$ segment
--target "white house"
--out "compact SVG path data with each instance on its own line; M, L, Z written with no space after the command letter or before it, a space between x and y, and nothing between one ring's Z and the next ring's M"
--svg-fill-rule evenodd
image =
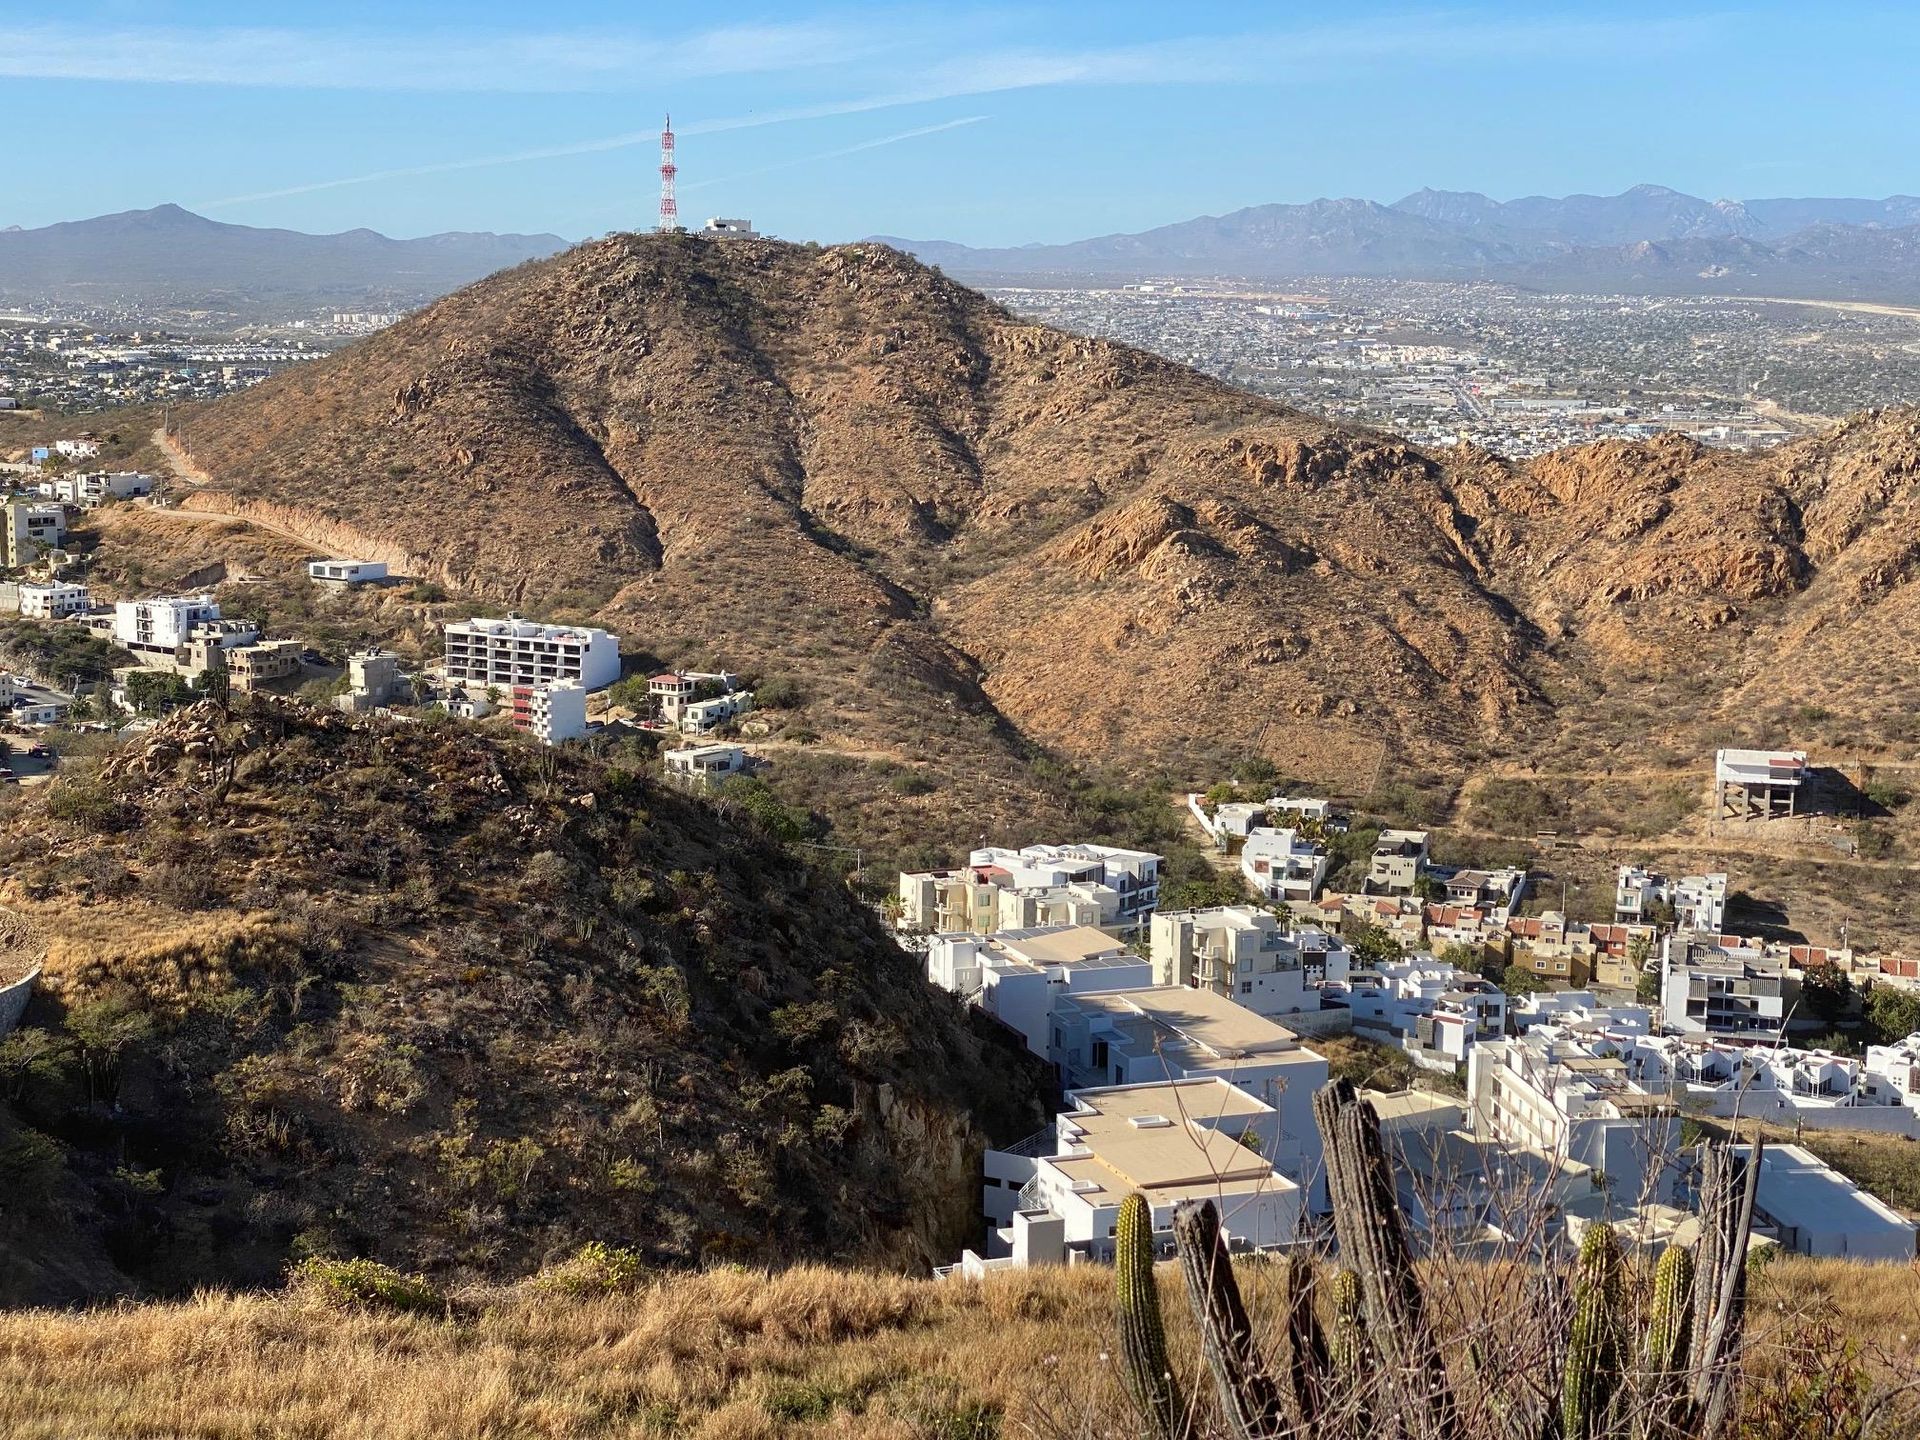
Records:
M1888 1045L1867 1047L1863 1065L1862 1086L1868 1093L1889 1103L1904 1104L1920 1112L1920 1032Z
M1506 997L1504 991L1472 972L1460 970L1428 954L1418 953L1403 960L1383 962L1351 974L1346 985L1329 992L1344 995L1351 1012L1354 1032L1404 1049L1440 1068L1462 1063L1478 1043L1499 1038L1505 1033Z
M588 691L604 688L620 678L618 638L600 628L540 624L510 616L503 620L479 618L447 624L444 634L444 662L448 683L503 689L576 679Z
M1677 932L1664 938L1661 955L1661 996L1663 1025L1670 1031L1686 1034L1740 1035L1758 1038L1781 1033L1788 1006L1787 970L1781 962L1747 946L1724 946L1697 934Z
M976 848L968 857L969 869L986 872L989 882L1011 889L1064 887L1076 884L1105 885L1115 893L1116 923L1124 928L1138 928L1157 906L1162 857L1154 853L1098 844L1036 844L1016 850L997 847Z
M41 493L62 502L86 508L93 508L109 500L127 499L151 494L155 477L143 473L129 472L98 472L57 477L40 483L38 487Z
M81 459L92 458L100 454L101 444L96 440L82 438L78 439L55 440L52 448L56 454L69 459Z
M1688 876L1675 880L1637 866L1623 864L1616 875L1615 923L1638 924L1651 920L1655 905L1670 904L1675 912L1677 928L1719 935L1724 928L1729 876L1723 873Z
M716 743L685 747L664 752L662 757L665 773L670 777L697 784L710 785L733 775L746 773L750 765L749 753L742 747L730 744Z
M384 562L334 558L311 561L307 566L307 573L313 581L331 585L354 586L388 579L388 565Z
M111 620L111 633L114 643L146 664L197 672L223 666L218 652L255 644L260 636L258 624L250 620L226 620L210 593L116 602Z
M1056 995L1050 1053L1067 1089L1208 1077L1222 1078L1272 1108L1273 1115L1256 1128L1261 1155L1298 1184L1310 1187L1319 1179L1322 1148L1311 1110L1311 1096L1327 1082L1327 1059L1304 1046L1294 1032L1209 991L1165 985L1141 989L1072 991Z
M1350 967L1350 953L1340 941L1317 929L1288 930L1271 914L1250 906L1228 906L1189 911L1157 913L1150 924L1150 947L1157 984L1194 987L1220 995L1256 1013L1271 1017L1317 1012L1323 1008L1321 986L1346 980Z
M587 734L585 688L578 679L514 686L510 690L511 718L516 729L547 745L558 745Z
M1507 1006L1508 1023L1516 1033L1523 1034L1538 1025L1551 1024L1573 1029L1594 1029L1617 1033L1647 1035L1653 1031L1653 1012L1650 1007L1634 1004L1604 1005L1591 990L1540 991L1511 997Z
M1305 902L1317 898L1331 862L1324 848L1301 837L1297 830L1256 827L1247 834L1240 856L1241 875L1265 900L1281 902Z
M927 949L927 975L931 982L972 1002L1019 1033L1035 1055L1048 1056L1052 1042L1052 1018L1057 995L1069 991L1143 988L1153 982L1149 963L1103 931L1083 926L1060 926L987 935L947 934L933 936Z
M1584 1164L1605 1177L1605 1187L1618 1203L1629 1206L1660 1198L1664 1173L1678 1159L1680 1134L1676 1109L1667 1098L1649 1093L1629 1077L1626 1062L1545 1025L1523 1037L1479 1043L1468 1056L1469 1123L1475 1135L1500 1144L1532 1150Z
M1303 1189L1277 1171L1243 1136L1257 1137L1272 1127L1271 1108L1223 1079L1207 1078L1090 1089L1072 1094L1072 1108L1057 1117L1050 1153L988 1152L985 1211L990 1219L1007 1210L1007 1188L1014 1185L1012 1224L994 1231L989 1252L1021 1264L1064 1263L1070 1253L1082 1259L1112 1260L1119 1205L1129 1194L1142 1193L1151 1209L1156 1253L1173 1254L1172 1220L1176 1206L1188 1199L1209 1198L1220 1208L1222 1233L1232 1251L1266 1250L1290 1244L1300 1236L1304 1209Z
M6 535L6 561L11 568L32 565L45 552L58 546L66 534L66 510L60 504L33 504L12 500L4 506Z
M89 607L89 593L86 585L57 583L41 584L23 583L18 586L19 612L23 617L42 619L62 619L68 616L86 611Z
M665 673L649 677L648 691L662 721L686 733L705 733L728 720L753 709L753 693L741 687L739 677L729 672L702 672L687 671Z

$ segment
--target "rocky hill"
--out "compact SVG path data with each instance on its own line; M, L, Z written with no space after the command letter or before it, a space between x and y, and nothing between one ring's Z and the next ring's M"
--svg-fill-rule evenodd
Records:
M760 833L760 820L667 792L618 764L499 742L452 723L397 725L264 700L188 709L83 773L14 801L0 819L7 919L40 937L47 965L28 1025L0 1047L0 1297L11 1302L275 1281L303 1253L364 1254L441 1274L520 1275L590 1238L637 1247L659 1262L815 1256L911 1266L951 1255L977 1226L971 1180L990 1126L1004 1142L1037 1126L1039 1087L1025 1055L987 1037L881 932L872 911Z
M180 438L212 482L185 495L187 507L251 516L325 547L383 558L448 590L537 613L599 617L644 655L791 678L806 698L806 725L860 756L918 767L968 829L1060 814L1032 780L1040 751L1088 766L1189 778L1256 751L1292 775L1361 792L1388 775L1603 733L1627 701L1652 707L1637 736L1693 746L1711 734L1775 728L1819 684L1847 688L1865 720L1913 712L1900 643L1862 644L1902 622L1920 519L1909 513L1916 417L1903 411L1863 416L1830 435L1757 456L1711 451L1679 438L1578 448L1517 465L1470 451L1425 453L1386 435L1311 419L1138 351L1031 326L892 249L620 236L490 278L364 343L188 415ZM922 801L884 794L863 810L950 851L958 829L926 820ZM1837 676L1805 664L1843 640L1864 657Z

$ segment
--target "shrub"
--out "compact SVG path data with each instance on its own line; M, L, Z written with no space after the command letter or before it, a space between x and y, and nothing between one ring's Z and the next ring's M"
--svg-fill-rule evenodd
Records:
M314 1257L301 1262L292 1272L293 1289L331 1305L424 1313L444 1311L445 1299L422 1275L402 1273L390 1266L365 1258L343 1260Z
M49 816L86 830L105 833L123 829L128 819L126 806L97 780L63 780L52 785L47 793L46 808Z
M543 1271L536 1282L543 1289L574 1296L628 1293L639 1287L646 1277L646 1268L638 1251L593 1240L582 1246L564 1261Z

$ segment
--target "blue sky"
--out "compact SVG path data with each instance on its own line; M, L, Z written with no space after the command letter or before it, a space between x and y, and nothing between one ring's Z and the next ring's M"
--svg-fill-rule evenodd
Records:
M832 241L877 233L1000 244L1071 239L1263 203L1348 194L1389 201L1423 185L1515 194L1615 191L1646 180L1713 197L1920 191L1911 139L1920 118L1920 11L1838 4L1691 8L1672 5L1144 4L961 6L551 4L162 0L0 1L0 111L9 132L0 224L32 225L172 201L233 222L322 231L366 226L402 236L449 229L552 230L570 238L651 224L657 187L654 131L670 105L680 139L682 216L744 215L781 236Z

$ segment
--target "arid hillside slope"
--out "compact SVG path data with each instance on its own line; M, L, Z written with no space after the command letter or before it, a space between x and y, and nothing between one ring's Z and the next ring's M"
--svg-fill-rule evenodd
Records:
M1763 456L1712 452L1680 438L1576 448L1517 465L1465 450L1428 455L1390 437L1307 418L1138 351L1031 326L884 245L709 244L690 237L616 236L495 276L344 352L187 415L180 439L212 481L187 504L251 515L335 549L352 545L460 592L538 613L597 614L645 651L798 676L857 740L942 756L959 773L1016 772L1033 741L1079 761L1202 773L1222 756L1260 751L1292 774L1360 785L1389 766L1420 765L1586 729L1612 698L1662 686L1671 723L1705 730L1838 684L1871 713L1919 710L1903 684L1910 576L1920 537L1910 494L1916 418L1890 411Z
M692 801L614 763L490 739L454 722L398 725L268 700L186 709L83 773L17 798L0 820L7 909L46 939L46 972L27 1027L0 1049L0 1301L63 1301L127 1290L274 1282L303 1253L370 1254L409 1268L498 1276L527 1272L587 1238L616 1239L664 1262L819 1255L916 1268L973 1238L979 1148L1039 1124L1039 1084L1024 1055L990 1039L883 934L873 913L762 834L755 813Z

